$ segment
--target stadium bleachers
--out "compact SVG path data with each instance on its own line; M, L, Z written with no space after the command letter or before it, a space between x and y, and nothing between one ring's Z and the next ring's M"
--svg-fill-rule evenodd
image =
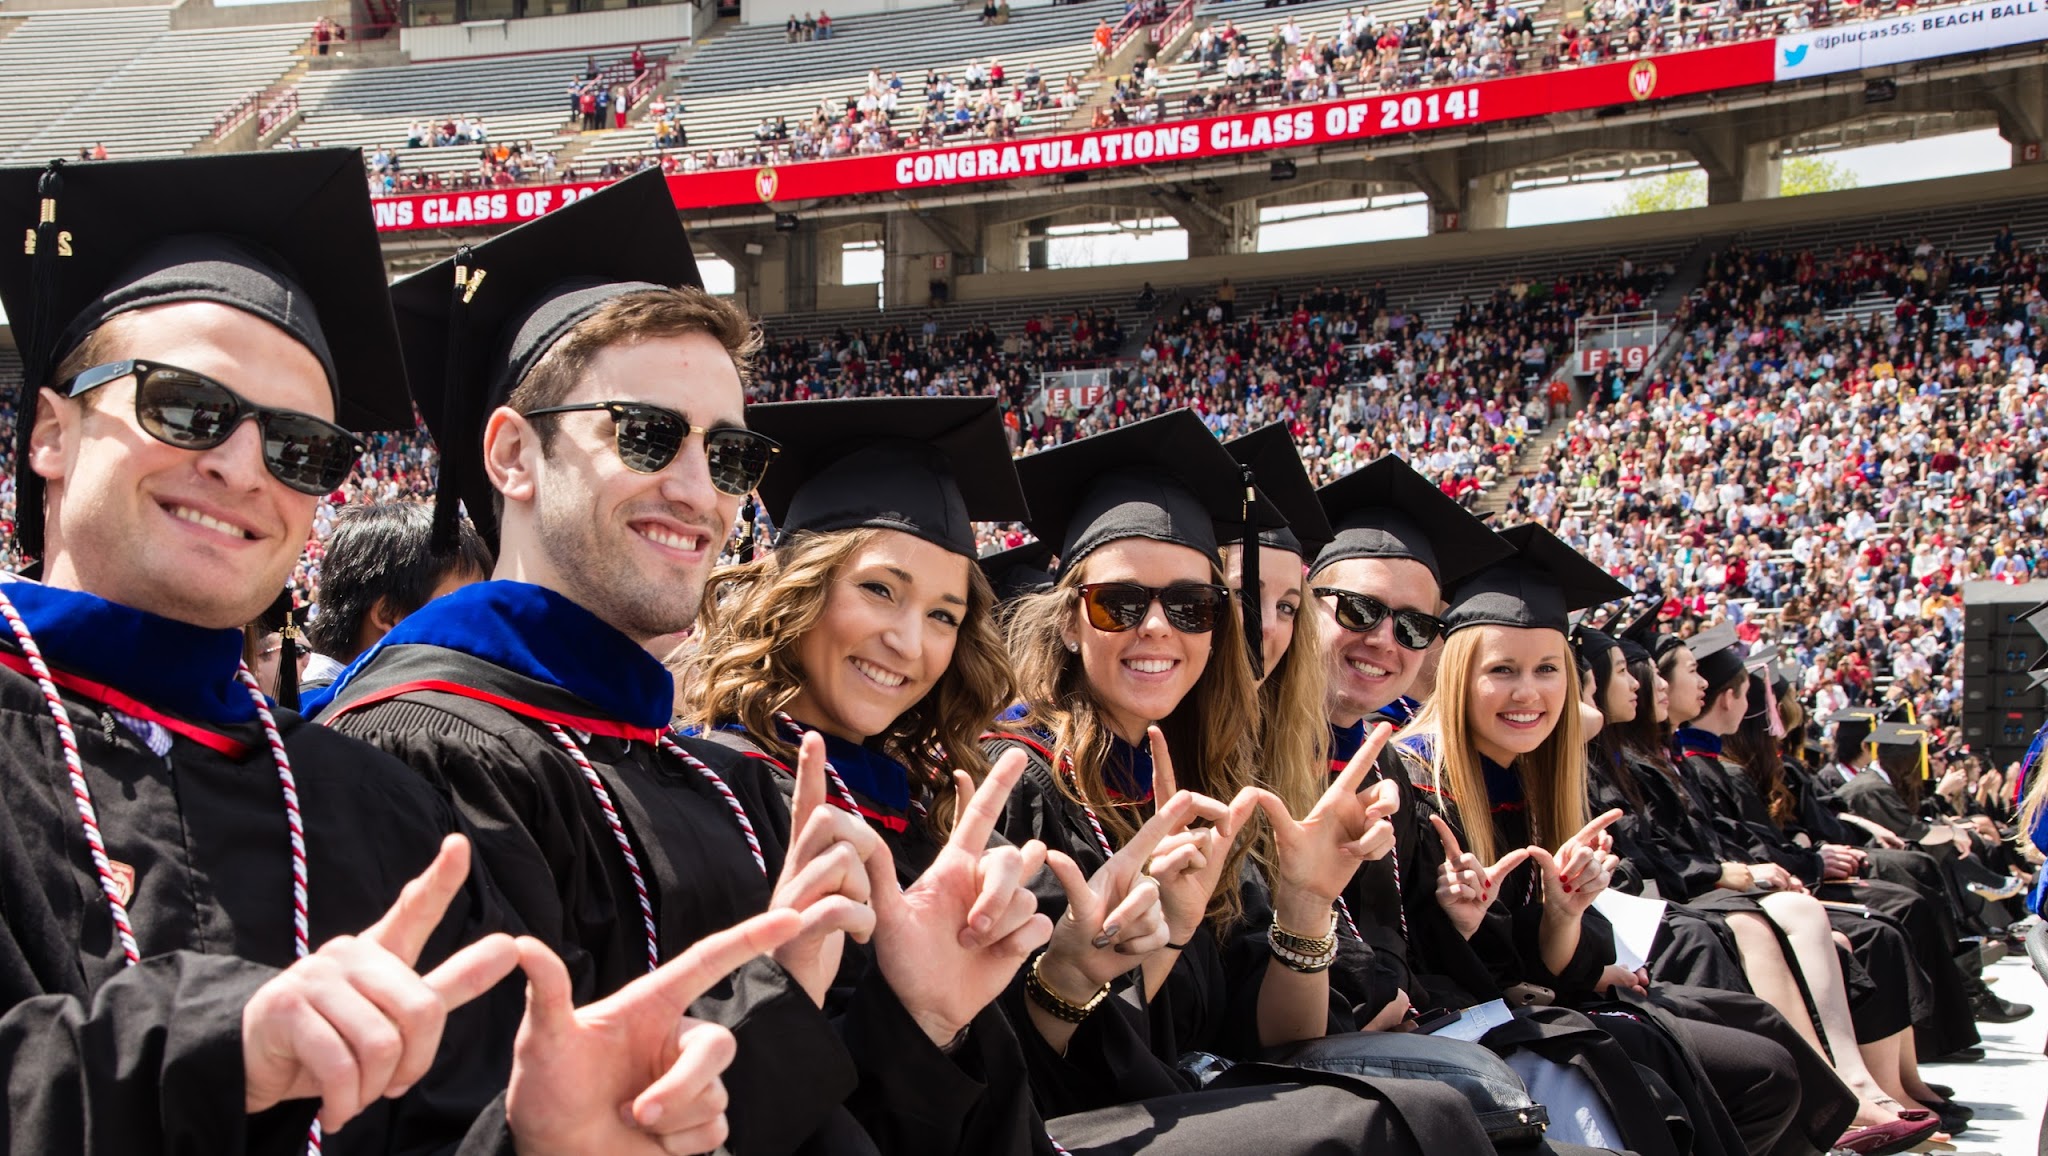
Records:
M569 81L583 76L590 53L578 50L372 68L323 70L312 73L297 86L304 117L293 135L300 144L361 146L367 154L384 145L399 153L405 173L459 174L476 168L478 147L470 145L405 148L408 126L416 121L440 121L459 116L482 117L492 143L526 140L541 152L554 152L568 142L561 134L570 125L566 91ZM645 44L648 60L659 61L675 51L676 43ZM600 66L622 53L614 51L598 54Z
M835 18L830 39L790 44L781 25L734 26L700 45L682 61L670 101L680 106L692 153L751 146L762 117L785 117L793 127L828 100L841 110L861 93L869 70L899 74L905 87L896 122L901 132L915 127L922 109L925 71L934 68L957 79L970 61L1001 60L1010 81L1021 80L1028 67L1036 63L1048 87L1056 90L1069 73L1086 74L1094 64L1091 34L1101 19L1120 20L1122 5L1097 3L1016 6L1007 25L982 25L978 8L952 4ZM638 124L597 137L580 155L579 164L654 152L651 130ZM1028 115L1023 131L1051 131L1065 124L1067 113L1051 109ZM1084 101L1093 84L1083 84Z
M238 100L276 84L298 64L309 33L303 24L171 30L169 7L39 12L28 16L0 44L0 163L35 163L54 157L75 157L81 149L103 144L111 158L182 154L208 139L218 116Z

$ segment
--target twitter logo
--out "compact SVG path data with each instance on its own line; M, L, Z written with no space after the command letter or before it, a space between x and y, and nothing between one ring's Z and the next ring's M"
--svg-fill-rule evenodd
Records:
M1786 68L1794 68L1801 64L1808 54L1809 45L1801 44L1793 48L1784 49L1784 64Z

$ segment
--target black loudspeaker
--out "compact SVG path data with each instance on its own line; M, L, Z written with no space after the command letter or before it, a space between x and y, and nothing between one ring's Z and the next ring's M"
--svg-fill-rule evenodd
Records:
M1986 582L1965 586L1963 657L1963 742L2001 767L2021 757L2048 712L2048 690L2035 687L2027 671L2048 646L2039 631L2020 616L2043 601L2045 583L2030 583L2023 587Z

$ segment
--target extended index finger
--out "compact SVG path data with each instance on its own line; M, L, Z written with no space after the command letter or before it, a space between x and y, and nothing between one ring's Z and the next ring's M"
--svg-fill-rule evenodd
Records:
M1616 807L1596 817L1585 825L1572 839L1567 841L1567 845L1587 843L1593 837L1624 816L1624 812Z
M795 789L793 798L790 837L793 842L804 829L811 815L828 798L824 766L826 761L823 738L815 732L807 732L801 738L798 752Z
M603 1002L628 1007L646 1001L655 1001L676 1018L686 1014L691 1004L724 977L756 957L772 952L799 933L804 920L796 911L779 908L751 918L731 928L704 938L656 971L638 979Z
M1022 776L1027 761L1023 751L1013 748L1002 755L981 785L962 793L963 802L956 826L949 839L950 845L978 854L986 848L1013 788Z
M1153 795L1155 799L1172 796L1177 791L1177 781L1168 745L1160 728L1156 726L1147 727L1148 749L1153 761Z
M1441 816L1432 813L1429 817L1448 858L1455 861L1463 856L1462 846L1450 827Z
M463 835L451 834L444 838L438 854L426 871L406 884L397 900L382 918L362 934L361 938L375 943L410 967L415 964L428 939L467 880L470 860L470 844Z

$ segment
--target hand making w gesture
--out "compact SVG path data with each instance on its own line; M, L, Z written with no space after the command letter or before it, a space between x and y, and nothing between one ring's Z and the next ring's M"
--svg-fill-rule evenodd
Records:
M1051 921L1037 912L1036 896L1025 886L1045 862L1045 844L1034 839L1021 847L987 845L1011 792L1025 771L1026 759L1021 750L1005 753L978 790L965 772L955 772L958 822L936 860L908 889L899 886L886 844L867 863L875 926L872 941L881 973L911 1016L937 1045L949 1044L1013 979L1021 965L1051 934Z
M1153 855L1148 871L1159 883L1171 943L1184 943L1201 925L1239 831L1259 803L1255 789L1247 788L1229 803L1219 818L1209 814L1212 826L1183 830L1162 840ZM1154 799L1171 797L1177 790L1173 763L1163 734L1157 726L1148 728L1148 739L1154 765L1153 780Z
M1393 782L1382 782L1362 792L1360 787L1393 732L1392 726L1380 723L1308 814L1297 822L1279 797L1264 789L1255 789L1258 803L1273 826L1279 861L1274 887L1276 912L1297 904L1324 918L1362 864L1382 857L1394 847L1394 830L1388 819L1399 807L1399 790ZM1305 926L1283 918L1283 923L1296 927Z
M1624 815L1620 809L1612 809L1594 818L1553 853L1539 847L1528 848L1529 857L1539 864L1543 878L1545 912L1571 916L1582 914L1608 885L1620 861L1612 852L1613 841L1606 829Z
M1432 814L1430 820L1444 851L1444 860L1438 871L1436 899L1462 937L1469 939L1478 930L1489 907L1499 895L1504 880L1530 856L1530 848L1518 848L1508 852L1491 865L1482 864L1477 857L1464 850L1449 824L1440 816Z

